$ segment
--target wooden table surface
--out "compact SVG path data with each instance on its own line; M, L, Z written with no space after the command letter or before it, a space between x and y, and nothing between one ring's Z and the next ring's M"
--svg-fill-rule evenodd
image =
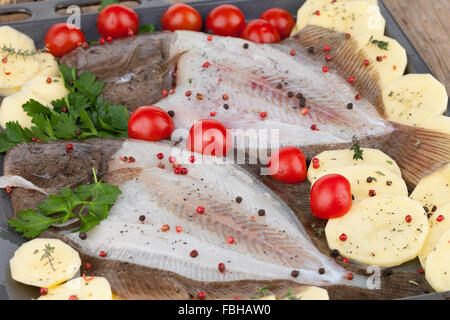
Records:
M407 36L431 69L433 73L446 87L449 94L450 92L450 63L447 62L450 57L450 31L450 20L447 15L450 11L450 0L382 0L386 5L402 28ZM1 22L7 21L14 17L0 17ZM0 4L4 3L13 2L14 0L0 0ZM30 0L16 0L18 2L26 2Z

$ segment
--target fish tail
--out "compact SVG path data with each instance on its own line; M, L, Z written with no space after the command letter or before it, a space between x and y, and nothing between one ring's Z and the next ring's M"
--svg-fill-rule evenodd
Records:
M322 27L309 25L294 36L283 41L287 45L299 45L305 49L310 47L314 48L314 57L322 61L325 56L329 54L332 58L327 64L333 67L343 78L347 79L350 77L354 77L353 85L363 97L375 106L380 115L384 116L384 112L381 94L381 88L379 75L370 64L369 66L364 65L364 60L367 59L363 51L358 46L356 42L342 33L338 33ZM330 47L329 52L322 49L326 46Z
M394 160L396 161L400 168L404 179L410 186L414 186L425 176L431 173L450 162L450 135L436 131L397 124L393 124L397 129L391 137L387 147L392 150Z

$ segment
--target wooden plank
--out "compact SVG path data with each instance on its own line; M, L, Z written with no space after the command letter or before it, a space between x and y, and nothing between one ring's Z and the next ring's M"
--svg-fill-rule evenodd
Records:
M450 21L447 16L450 11L450 1L446 0L383 0L383 1L399 24L401 28L435 75L446 87L448 92L450 92L450 65L447 61L450 56L450 39L449 35Z

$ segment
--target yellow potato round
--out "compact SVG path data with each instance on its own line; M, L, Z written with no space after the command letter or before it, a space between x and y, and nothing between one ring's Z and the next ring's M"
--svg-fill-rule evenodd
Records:
M49 53L43 52L36 55L36 58L39 63L39 69L37 73L37 75L39 75L51 77L60 77L59 66L54 56Z
M49 289L47 294L39 297L38 300L67 300L71 299L76 300L113 300L111 288L107 280L102 277L80 277L69 281L61 285Z
M52 239L38 238L27 242L20 247L15 253L10 263L12 278L17 281L32 286L49 288L50 287L71 279L78 271L81 264L79 253L63 242L57 239ZM51 250L50 263L45 250L47 245Z
M410 198L419 202L430 211L436 206L437 210L450 203L450 164L447 164L434 172L423 178L419 182L411 194Z
M432 251L440 239L446 232L450 230L450 204L448 204L433 213L432 216L428 219L429 223L429 234L422 250L419 254L419 258L421 263L424 268L426 267L426 260L428 256ZM439 217L441 216L445 218L442 221Z
M450 117L446 116L439 116L437 117L428 119L420 125L420 127L436 131L450 135Z
M382 96L385 114L388 120L412 126L419 126L429 119L442 115L447 110L448 97L446 91L445 86L429 74L408 74L399 78L383 89Z
M320 11L320 15L314 14L310 19L308 24L320 26L337 32L345 33L349 33L353 36L365 34L384 35L385 21L381 14L378 6L367 2L368 1L353 1L351 2L346 2L331 4Z
M9 26L0 26L0 47L14 48L16 51L21 50L22 52L27 51L30 53L36 51L35 45L33 40L25 34L18 31ZM0 56L2 57L6 56L5 50L0 50Z
M39 75L34 77L29 81L22 87L22 92L30 94L34 96L40 96L44 98L49 101L57 100L62 98L70 92L65 88L64 83L62 78L58 77L51 77ZM46 82L48 78L52 79L51 83Z
M20 87L30 79L36 74L39 68L39 64L34 56L24 57L19 56L15 55L11 55L7 57L7 63L0 63L0 88L11 88Z
M12 88L0 88L0 96L1 96L5 97L16 93L20 91L21 87L16 87Z
M365 264L391 267L399 265L415 258L421 250L428 234L428 223L426 213L420 204L404 196L385 195L354 202L349 212L343 217L329 220L325 229L326 239L331 250L337 249L342 256ZM413 219L408 223L405 218L408 214ZM339 238L344 233L348 238L344 241Z
M321 13L326 7L339 3L348 2L352 2L356 1L361 2L361 0L338 0L332 5L330 0L308 0L297 10L297 20L295 30L293 30L292 35L304 28L308 23L310 19L314 16L316 11L319 10ZM367 0L365 1L373 5L378 5L376 0Z
M395 174L393 174L384 167L379 166L359 165L351 166L326 168L319 173L312 176L311 182L313 185L315 181L321 177L328 174L339 174L345 177L351 184L351 191L355 201L356 201L371 197L369 193L372 189L376 193L375 197L392 194L395 195L408 196L407 186L403 179ZM366 180L370 177L369 182Z
M364 53L372 66L379 75L381 87L384 88L395 80L403 75L407 64L407 58L406 51L396 40L383 35L374 36L370 34L365 34L354 38L360 48ZM382 61L377 61L377 57L383 57ZM386 42L387 44L387 50L383 49ZM376 44L380 42L380 46Z
M333 150L325 151L313 157L319 159L319 166L316 170L311 163L308 169L308 181L312 182L313 177L325 169L347 166L358 165L371 165L383 167L392 173L401 177L401 173L400 169L394 160L381 151L376 149L365 148L361 148L363 151L363 160L354 160L353 158L354 152L349 149Z
M428 282L434 290L438 292L442 292L450 290L450 231L447 231L441 238L438 242L433 250L429 255L426 262L426 268L425 277Z
M51 107L51 106L48 100L40 96L25 92L21 91L17 93L4 98L1 104L0 111L0 124L4 129L7 122L14 121L18 121L20 125L24 128L28 128L32 127L32 118L28 116L25 112L22 107L25 103L31 99L33 99L39 102L44 105Z

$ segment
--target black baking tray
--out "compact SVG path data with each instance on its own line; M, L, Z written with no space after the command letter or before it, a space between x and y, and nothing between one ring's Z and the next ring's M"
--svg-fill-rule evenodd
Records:
M48 1L24 3L0 7L0 14L11 13L25 13L29 15L28 19L19 21L4 23L0 25L8 25L32 37L38 47L42 47L47 30L56 22L66 22L67 16L56 13L59 9L74 5L82 6L99 4L101 0L63 0L59 1ZM13 214L9 198L4 191L0 191L0 299L28 299L33 295L34 291L11 280L9 266L9 260L15 251L24 241L20 235L8 229L5 219ZM299 8L306 0L199 0L195 1L184 1L197 9L204 19L211 9L221 4L227 3L236 5L245 13L246 19L251 20L259 17L264 10L274 7L284 8L295 16ZM396 39L406 50L408 57L408 65L405 73L432 73L417 51L408 39L384 4L379 0L381 12L386 21L386 35ZM141 24L153 24L160 30L160 19L162 14L171 3L165 0L138 0L138 5L133 8L139 16ZM97 13L86 13L81 15L81 26L88 40L96 40L100 38L95 26ZM412 297L406 299L420 299L445 300L450 298L450 292L436 293ZM2 174L3 162L3 156L0 154L0 174ZM450 108L445 114L450 115Z

